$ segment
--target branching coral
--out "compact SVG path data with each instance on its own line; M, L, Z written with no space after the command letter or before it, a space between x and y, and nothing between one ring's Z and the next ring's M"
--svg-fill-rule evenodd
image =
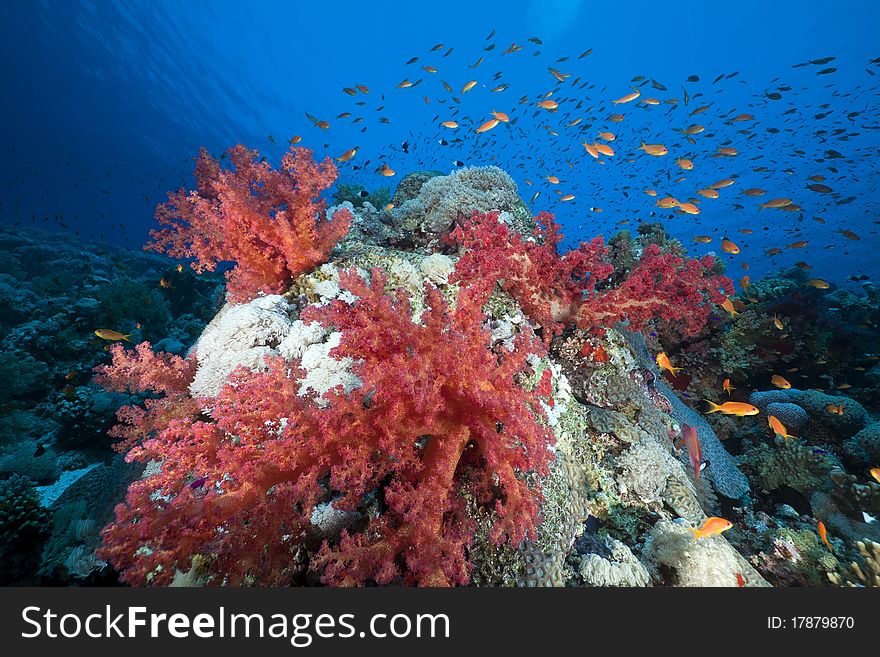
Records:
M520 334L511 353L489 350L490 333L482 327L485 295L475 289L462 290L453 311L434 286L426 285L427 309L416 324L406 294L384 295L385 278L375 269L369 286L354 272L343 273L339 282L357 297L353 305L340 300L306 309L302 319L336 327L343 337L330 356L351 360L361 386L347 394L342 385L324 395L324 409L300 395L300 373L281 357L268 358L266 371L236 370L216 398L206 400L212 417L171 419L165 428L132 450L128 459L162 462L158 472L131 485L126 503L117 507L117 521L104 530L105 545L98 555L114 564L131 584L169 584L177 571L187 572L197 556L205 557L212 584L280 584L292 581L293 554L317 505L331 500L334 508L346 511L364 509L370 516L365 529L344 533L337 544L326 542L311 564L328 584L352 585L370 582L442 585L468 582L466 550L475 530L465 511L467 498L496 513L491 539L516 543L533 534L541 496L528 473L547 474L552 435L538 420L540 396L524 390L517 382L530 352L541 348L532 335Z
M124 406L117 411L118 424L109 431L109 435L119 441L114 447L121 452L125 452L142 440L166 428L172 420L192 417L198 413L199 407L189 395L189 387L195 373L196 363L194 358L186 359L170 354L154 352L148 342L142 342L133 350L125 349L119 342L110 348L112 363L95 368L95 381L108 390L149 395L142 406L132 405Z
M336 169L328 157L321 165L315 162L309 149L294 146L282 159L280 170L275 170L254 151L238 145L228 150L232 169L226 169L203 149L198 159L195 171L197 190L189 192L182 190L169 194L169 201L157 207L156 218L164 228L152 231L148 250L161 251L178 258L194 258L193 269L198 272L211 271L223 260L237 263L227 275L230 300L238 301L253 297L260 292L278 294L291 279L325 261L336 243L346 234L352 219L351 212L338 211L331 221L324 220L325 202L318 197L336 179Z
M725 293L732 294L732 284L726 277L709 274L715 260L710 255L698 260L687 260L670 253L662 253L657 245L646 246L638 263L617 286L605 287L604 282L615 270L606 260L607 250L601 238L581 243L578 249L559 255L557 248L562 236L550 213L541 213L537 218L539 225L532 240L526 240L499 221L496 213L474 215L454 231L451 237L466 249L456 268L455 281L475 280L491 286L498 281L503 289L514 297L526 313L551 336L561 330L561 325L570 322L585 330L601 330L627 320L635 331L655 316L682 323L686 333L695 333L706 323L711 307L709 302L722 303Z

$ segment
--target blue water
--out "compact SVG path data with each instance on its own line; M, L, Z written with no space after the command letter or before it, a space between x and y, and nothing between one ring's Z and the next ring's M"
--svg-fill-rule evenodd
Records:
M743 247L740 256L725 255L736 278L744 261L752 277L801 260L813 265L812 274L843 285L851 275L876 276L878 116L880 4L874 0L835 2L582 2L577 0L437 3L367 2L39 2L16 0L0 6L0 47L3 59L1 221L58 228L137 249L146 239L154 208L168 190L191 185L192 158L202 144L216 153L239 141L277 161L294 134L320 155L337 156L358 145L356 158L340 166L340 181L373 187L390 184L415 169L495 164L512 173L526 200L541 192L531 209L554 211L571 241L634 226L642 220L660 220L696 254L714 251L725 234ZM681 199L700 197L701 215L693 217L658 210L645 188ZM615 133L615 156L600 165L579 145L605 129ZM495 109L509 114L512 121L480 136L473 132ZM737 181L716 199L702 199L695 191L731 176ZM804 211L757 210L760 201L789 197ZM662 104L610 103L631 91L631 84ZM668 156L653 158L638 150L640 140L667 145ZM677 130L696 123L707 127L690 145ZM560 105L555 114L535 107L549 90ZM824 195L805 188L817 174L833 191ZM694 159L694 170L682 172L674 162L679 156ZM736 147L737 157L711 157L720 146ZM370 93L348 96L341 88L365 84ZM741 113L753 113L757 120L731 124L725 121ZM313 126L304 113L332 123L328 131ZM384 162L398 173L385 179L374 172ZM768 190L761 198L743 196L749 186ZM451 118L463 126L453 132L438 125ZM572 76L558 84L547 67ZM712 235L711 244L694 244L693 235ZM617 110L626 117L620 124L606 119ZM846 229L861 236L854 242L836 231ZM827 64L792 65L834 56ZM410 88L396 88L403 79L422 83ZM810 243L803 249L786 248L798 239ZM697 106L712 104L703 114L688 116ZM543 179L553 174L562 180L556 187ZM575 194L573 202L559 202L560 194ZM469 79L478 85L459 97ZM524 49L502 55L513 42ZM506 91L493 93L491 87L507 83Z

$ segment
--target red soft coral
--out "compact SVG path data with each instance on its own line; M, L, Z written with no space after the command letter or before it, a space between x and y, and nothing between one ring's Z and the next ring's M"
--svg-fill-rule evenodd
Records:
M162 251L176 258L194 258L193 269L198 272L213 270L220 261L232 261L236 266L227 274L229 298L234 301L248 300L260 292L278 294L291 279L326 261L334 245L348 232L352 219L351 213L344 209L336 212L330 222L324 218L325 204L319 195L336 179L337 171L329 157L320 165L313 159L311 150L294 146L282 159L280 170L275 170L256 152L239 145L228 150L233 169L226 169L204 149L200 152L195 171L197 190L189 192L182 190L169 194L169 201L157 207L156 218L165 228L151 231L152 241L145 247L149 250Z
M118 424L110 430L109 435L119 441L114 446L117 451L126 452L143 439L165 429L171 420L190 417L198 413L198 406L189 395L189 386L195 373L196 361L194 357L184 359L171 354L154 352L149 342L141 342L134 350L126 349L118 342L110 348L112 359L110 364L95 367L95 381L111 391L149 395L142 407L133 405L124 406L117 411Z
M633 329L639 329L652 318L659 317L681 323L685 332L694 334L704 325L711 310L710 302L721 303L725 298L724 292L732 295L732 284L727 277L709 274L714 260L709 255L700 260L686 259L661 251L655 244L646 247L638 264L617 287L606 287L602 284L615 270L605 259L607 251L602 238L596 238L561 256L556 248L562 238L551 214L542 212L537 218L538 224L532 240L526 240L499 221L496 213L476 214L456 228L451 237L466 250L456 266L455 280L468 285L493 286L496 282L517 300L525 313L545 331L545 339L549 341L568 322L586 330L599 331L621 321L628 321Z
M518 542L534 531L541 491L525 480L526 473L547 473L552 435L539 421L538 393L524 391L517 381L530 351L541 347L531 335L521 334L512 352L491 350L481 311L486 296L475 289L462 290L454 311L433 286L426 288L427 307L419 323L412 321L410 302L400 293L395 298L384 294L385 277L374 271L370 286L350 271L340 281L358 297L352 306L338 300L325 307L307 309L302 318L332 324L344 337L332 355L352 358L361 386L347 395L340 387L326 395L326 409L298 396L300 372L280 358L267 359L268 371L237 370L216 399L204 400L212 419L175 419L130 452L129 459L162 462L158 472L131 485L126 503L118 506L116 522L105 528L102 555L121 571L124 580L136 584L169 582L177 570L188 571L192 556L201 555L214 584L289 584L296 547L302 542L316 503L331 499L335 508L365 510L365 499L376 498L379 507L364 529L324 546L313 562L328 584L397 583L431 585L466 583L470 575L465 553L475 529L465 510L465 495L498 513L491 538Z

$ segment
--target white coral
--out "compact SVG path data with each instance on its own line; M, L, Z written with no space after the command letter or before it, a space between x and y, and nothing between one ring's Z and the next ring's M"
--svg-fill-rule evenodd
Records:
M240 365L253 369L263 369L265 356L278 354L276 347L287 335L290 329L289 308L287 301L281 295L267 295L243 304L234 305L227 303L207 326L194 347L198 363L197 370L189 390L195 398L216 396L231 373Z
M439 253L435 253L428 256L421 261L420 266L421 273L424 278L435 284L444 284L448 283L448 278L454 268L454 264L451 258L445 255Z

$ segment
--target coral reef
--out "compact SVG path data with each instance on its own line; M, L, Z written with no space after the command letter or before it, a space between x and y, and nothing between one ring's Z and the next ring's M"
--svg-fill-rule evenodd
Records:
M0 482L0 560L0 584L9 585L17 582L32 570L34 563L38 563L41 546L49 532L49 515L40 505L33 482L25 477L16 474Z

